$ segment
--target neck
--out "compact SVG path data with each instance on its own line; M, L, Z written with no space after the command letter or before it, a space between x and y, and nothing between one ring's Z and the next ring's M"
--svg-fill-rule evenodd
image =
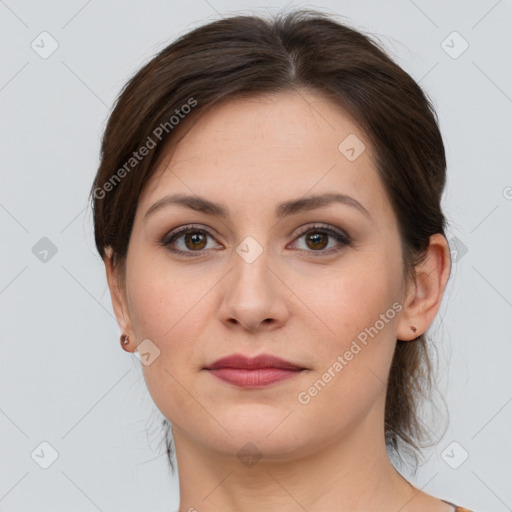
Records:
M173 426L173 435L179 474L180 496L180 512L240 512L260 512L278 509L282 512L295 512L299 510L335 510L341 512L396 510L413 510L407 504L413 500L418 491L398 473L390 461L386 450L382 424L371 413L349 433L340 433L339 437L303 456L298 453L279 458L264 457L256 462L241 461L238 457L221 452L215 452L189 438L179 429ZM374 415L381 412L374 409ZM246 441L240 441L241 448Z

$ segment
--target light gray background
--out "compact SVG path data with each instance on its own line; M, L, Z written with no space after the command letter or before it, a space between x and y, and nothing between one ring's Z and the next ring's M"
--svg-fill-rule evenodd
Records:
M457 258L440 312L432 330L440 353L439 382L450 412L450 427L436 449L427 451L428 461L415 476L404 473L418 488L481 512L512 510L512 371L512 269L512 176L510 158L512 115L512 1L430 1L426 0L289 2L207 0L126 2L83 0L45 2L0 0L0 33L2 53L0 80L2 178L0 193L1 246L0 283L1 328L0 385L0 511L173 511L178 507L177 480L171 481L161 443L160 416L147 392L137 358L121 351L102 264L95 250L87 195L98 164L100 139L110 108L123 83L145 62L177 36L204 22L239 12L273 12L283 7L314 7L344 15L351 26L377 35L395 58L426 90L438 111L448 159L448 182L443 204L450 223L450 240ZM51 49L51 40L40 35L45 30L58 42L58 49L44 60L30 45ZM45 236L57 247L56 255L41 253L37 243ZM59 456L46 470L39 465L51 462L51 448L40 443L48 442ZM465 449L469 458L456 469L463 457ZM470 47L459 55L466 40Z

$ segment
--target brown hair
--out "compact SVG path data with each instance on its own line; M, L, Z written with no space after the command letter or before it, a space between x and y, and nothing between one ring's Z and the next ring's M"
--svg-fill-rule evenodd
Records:
M196 117L219 101L242 96L252 96L299 89L307 89L322 93L344 108L368 137L374 149L376 167L385 187L398 221L401 237L404 273L408 277L414 276L414 267L424 256L432 233L445 234L445 220L440 204L445 181L445 153L435 110L418 84L387 55L379 43L318 11L300 10L266 19L258 16L240 15L211 22L187 33L162 50L133 76L121 91L107 124L102 142L100 165L91 190L96 247L101 257L106 257L105 248L110 245L116 268L123 268L139 196L154 171L166 142L173 140L177 132L174 128L185 115ZM427 435L419 415L419 408L423 398L429 398L432 381L432 368L425 334L412 341L397 341L388 382L385 413L385 435L387 447L401 458L399 451L407 452L417 460L421 439ZM164 420L167 455L172 470L172 439L170 425Z

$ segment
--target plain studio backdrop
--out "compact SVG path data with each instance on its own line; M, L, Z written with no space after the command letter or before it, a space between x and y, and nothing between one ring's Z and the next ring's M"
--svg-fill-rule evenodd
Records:
M91 212L86 199L99 162L100 138L114 100L129 77L161 49L178 36L203 23L237 13L271 13L286 8L316 8L345 16L346 24L376 35L393 57L426 91L436 108L447 152L448 181L443 200L454 264L441 309L430 331L439 351L438 381L450 413L449 427L438 446L426 452L426 462L415 475L403 472L415 485L429 493L482 512L504 512L512 509L512 373L509 366L512 359L512 175L510 157L512 129L512 1L428 1L424 0L281 2L211 0L120 2L110 0L36 1L0 0L0 34L2 53L0 80L2 175L0 194L1 248L0 283L1 330L0 383L0 511L132 511L159 512L176 510L179 502L177 478L171 479L161 442L160 415L146 389L138 358L121 350L102 263L93 244Z

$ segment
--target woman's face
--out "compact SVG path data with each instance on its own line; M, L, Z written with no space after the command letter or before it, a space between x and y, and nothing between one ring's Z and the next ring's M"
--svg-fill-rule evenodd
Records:
M396 219L372 161L370 142L340 107L318 94L305 91L224 102L205 114L177 145L169 146L161 164L139 199L126 262L125 328L141 347L145 380L155 404L173 425L173 435L219 455L233 456L249 441L268 459L282 459L311 453L354 433L375 431L375 437L381 443L386 381L402 317L400 311L405 298L399 233ZM251 357L266 353L291 362L304 370L274 374L288 378L257 387L246 387L224 380L207 368L215 361L233 353ZM153 208L161 200L175 193L192 197L191 207L169 201ZM221 206L226 215L200 208L198 199ZM312 202L311 197L345 195L346 201ZM189 226L192 230L171 240L174 230Z

